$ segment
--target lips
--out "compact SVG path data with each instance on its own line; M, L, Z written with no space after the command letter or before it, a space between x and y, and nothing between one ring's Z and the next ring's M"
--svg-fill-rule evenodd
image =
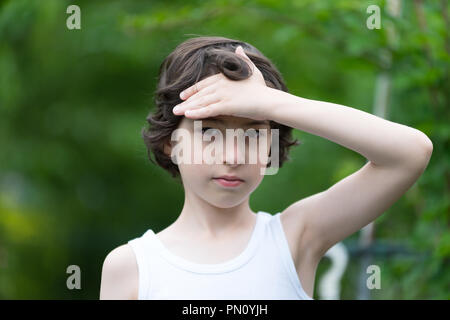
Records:
M213 178L214 181L223 187L230 188L232 188L240 186L242 183L243 185L243 180L239 179L229 180L219 177L220 178Z
M215 179L221 179L229 181L239 181L243 182L244 180L236 176L224 175L223 176L212 178Z

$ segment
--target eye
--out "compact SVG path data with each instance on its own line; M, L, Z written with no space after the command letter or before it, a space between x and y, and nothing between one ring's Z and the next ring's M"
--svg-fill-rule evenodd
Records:
M211 129L208 133L208 135L212 135L213 134L217 131L219 131L218 129L207 127L203 127L201 130L202 134L205 134L205 131Z

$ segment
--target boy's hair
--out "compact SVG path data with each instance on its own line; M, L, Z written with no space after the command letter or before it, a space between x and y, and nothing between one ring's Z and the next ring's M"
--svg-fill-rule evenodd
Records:
M157 164L166 170L174 177L179 177L180 172L178 167L164 151L164 145L170 142L171 134L178 126L184 115L175 115L172 111L173 107L183 101L179 96L180 92L205 78L221 72L228 78L235 81L247 79L253 73L246 61L234 53L238 45L242 46L246 54L261 72L268 87L288 92L287 88L280 73L270 60L265 57L260 51L253 46L245 42L216 36L202 36L189 39L178 45L173 52L168 55L161 65L159 71L159 80L154 98L156 109L155 113L150 113L146 119L150 126L142 129L142 136L147 148L149 161L155 163L150 156L153 152ZM291 160L288 155L289 147L300 144L297 139L292 140L292 128L269 120L271 129L279 129L279 168L287 160ZM271 166L269 161L267 167Z

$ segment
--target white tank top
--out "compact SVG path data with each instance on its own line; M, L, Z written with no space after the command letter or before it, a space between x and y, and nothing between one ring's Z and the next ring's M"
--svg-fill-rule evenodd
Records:
M200 264L192 262L174 254L166 248L153 231L149 229L140 237L127 241L134 251L138 267L139 280L138 299L202 300L314 300L302 289L280 219L280 213L273 215L259 210L257 214L257 220L250 239L245 249L237 256L225 262L216 264Z

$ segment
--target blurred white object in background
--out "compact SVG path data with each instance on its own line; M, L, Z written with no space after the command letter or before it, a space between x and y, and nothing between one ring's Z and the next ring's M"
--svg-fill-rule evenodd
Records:
M331 260L331 267L321 277L319 284L319 295L321 300L336 300L340 299L340 288L341 290L340 282L343 275L347 266L348 258L348 252L344 244L340 242L338 242L326 252L324 256Z

